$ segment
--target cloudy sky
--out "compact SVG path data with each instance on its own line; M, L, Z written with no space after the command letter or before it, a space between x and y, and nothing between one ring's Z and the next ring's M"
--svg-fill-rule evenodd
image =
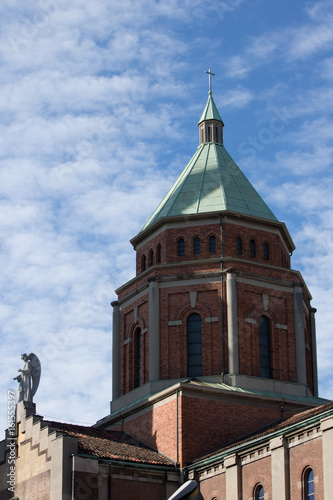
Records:
M267 0L75 0L2 0L0 7L0 128L0 266L0 322L1 362L0 385L1 429L6 428L6 395L21 364L21 352L36 352L42 363L42 382L35 398L38 412L48 418L90 424L108 414L111 391L111 300L116 300L115 289L135 275L135 254L128 240L136 235L199 145L197 123L207 99L208 79L204 70L213 69L213 96L225 123L225 146L279 219L286 223L296 245L291 265L302 273L313 296L312 306L317 308L317 325L320 396L333 399L333 340L330 328L333 322L333 212L332 208L333 104L333 1Z

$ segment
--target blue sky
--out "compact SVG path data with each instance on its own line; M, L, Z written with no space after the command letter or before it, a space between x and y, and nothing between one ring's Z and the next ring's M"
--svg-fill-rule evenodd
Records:
M0 7L0 114L0 204L0 294L1 368L0 380L1 428L6 428L6 392L21 365L20 353L35 352L42 362L42 382L35 398L38 412L48 418L91 424L108 413L111 394L111 301L116 299L114 290L135 275L135 254L129 242L139 231L198 147L197 123L207 99L208 79L205 72L210 66L216 75L212 80L214 98L225 124L224 135L226 148L280 220L285 221L297 247L291 265L301 271L313 297L312 306L317 308L317 328L320 395L333 399L332 337L333 253L332 213L333 97L333 1L292 0L170 0L166 2L150 0L93 0L33 0L23 6L20 0L2 0Z

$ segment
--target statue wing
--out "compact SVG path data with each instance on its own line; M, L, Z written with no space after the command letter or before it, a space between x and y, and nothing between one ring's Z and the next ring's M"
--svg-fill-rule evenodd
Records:
M33 398L38 388L40 380L41 372L41 364L39 359L34 353L30 353L29 356L31 366L32 386L32 398Z

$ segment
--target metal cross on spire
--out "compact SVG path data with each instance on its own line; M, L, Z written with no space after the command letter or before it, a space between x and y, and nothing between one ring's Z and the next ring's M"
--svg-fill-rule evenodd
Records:
M211 76L215 76L215 74L211 72L211 71L210 67L208 71L205 71L205 74L206 72L209 76L209 93L213 92L211 90Z

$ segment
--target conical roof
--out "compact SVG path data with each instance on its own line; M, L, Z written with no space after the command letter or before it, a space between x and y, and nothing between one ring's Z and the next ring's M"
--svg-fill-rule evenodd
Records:
M223 122L220 115L212 96L212 92L210 90L208 99L206 105L199 121L198 124L202 123L203 121L210 120L215 120L219 121L223 123Z
M192 158L174 184L145 225L142 230L146 229L160 219L168 217L230 211L245 215L253 216L273 221L278 220L228 153L223 144L212 142L200 145Z

